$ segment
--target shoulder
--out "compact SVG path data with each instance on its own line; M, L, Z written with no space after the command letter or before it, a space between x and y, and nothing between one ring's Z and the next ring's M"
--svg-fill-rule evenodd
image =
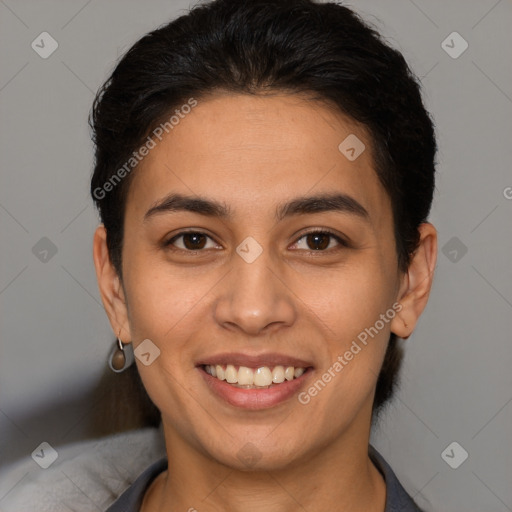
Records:
M371 445L369 445L369 455L374 464L383 476L386 484L386 505L385 512L422 512L413 499L406 491L403 487L392 469L380 453Z
M106 512L122 512L137 511L141 508L147 489L153 481L161 472L166 470L168 465L167 458L163 457L146 469L129 488L125 490L117 500L110 506Z
M89 511L93 509L105 509L136 481L140 474L156 461L165 455L165 446L161 429L148 428L123 433L98 439L56 447L57 459L46 469L41 468L29 456L3 470L0 476L0 495L2 512L15 512L36 510L40 512Z

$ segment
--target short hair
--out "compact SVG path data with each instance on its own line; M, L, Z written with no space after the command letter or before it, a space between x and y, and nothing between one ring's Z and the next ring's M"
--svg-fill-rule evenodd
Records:
M91 193L106 229L108 250L113 265L121 278L124 217L127 193L135 170L105 193L97 193L130 158L161 121L192 97L199 100L217 92L256 95L277 93L298 94L324 102L364 127L371 138L371 152L376 173L391 201L398 267L404 273L419 243L419 225L428 218L434 193L436 144L433 122L422 101L419 81L409 67L401 53L386 43L377 31L350 9L336 3L318 3L312 0L216 0L193 7L188 13L147 34L135 43L121 59L96 96L89 120L95 145L95 165L91 183ZM373 407L374 415L391 397L395 388L403 354L398 338L392 332L377 383Z

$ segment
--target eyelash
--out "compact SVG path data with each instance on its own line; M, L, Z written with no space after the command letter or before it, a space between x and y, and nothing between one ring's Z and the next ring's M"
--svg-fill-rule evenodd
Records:
M327 253L345 248L350 247L349 243L338 235L328 229L321 228L317 228L302 234L293 244L294 245L307 236L314 234L322 234L327 235L333 238L338 242L340 246L331 249L307 250L301 250L309 254ZM193 250L177 248L173 247L172 244L181 237L188 234L192 234L203 235L213 240L208 234L200 231L190 230L188 231L183 231L174 236L163 244L166 249L169 249L174 252L179 252L193 254L197 254L206 250L206 249Z

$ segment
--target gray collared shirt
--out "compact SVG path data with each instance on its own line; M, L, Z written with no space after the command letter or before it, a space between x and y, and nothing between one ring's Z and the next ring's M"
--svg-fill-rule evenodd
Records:
M386 484L386 503L384 512L421 512L421 510L407 493L402 486L391 468L374 447L370 445L369 450L370 457L383 476ZM139 512L143 499L145 493L154 479L163 471L167 469L167 458L164 457L147 468L135 481L129 488L124 491L112 505L108 508L106 512Z

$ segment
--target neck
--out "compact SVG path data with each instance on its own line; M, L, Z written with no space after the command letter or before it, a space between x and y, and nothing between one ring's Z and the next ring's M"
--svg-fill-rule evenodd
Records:
M251 471L241 471L220 463L189 445L172 429L164 428L168 460L168 470L159 475L146 492L142 512L207 511L258 512L262 510L269 512L295 512L298 508L310 512L326 510L350 510L354 512L385 512L386 489L383 477L370 460L368 454L369 431L365 439L358 433L359 440L347 434L331 443L324 449L278 469Z

